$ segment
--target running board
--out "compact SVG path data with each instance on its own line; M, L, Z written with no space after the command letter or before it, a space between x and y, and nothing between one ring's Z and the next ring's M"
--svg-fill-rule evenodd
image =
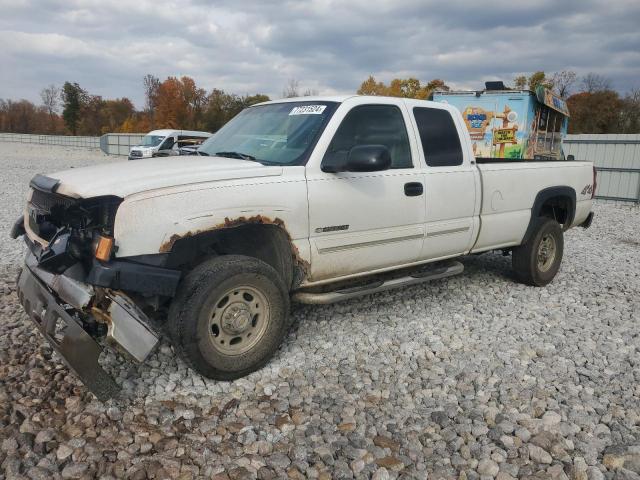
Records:
M292 299L297 302L307 304L329 304L365 295L377 293L389 290L396 288L409 286L432 280L440 279L460 274L464 269L463 264L457 261L453 261L445 266L428 271L421 271L402 277L376 281L365 285L319 293L300 291L293 294Z

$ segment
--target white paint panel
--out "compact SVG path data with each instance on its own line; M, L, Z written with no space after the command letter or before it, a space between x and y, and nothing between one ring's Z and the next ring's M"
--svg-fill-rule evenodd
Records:
M472 252L477 252L510 246L519 245L529 223L531 213L530 210L521 210L517 211L505 212L481 216L481 224L480 233Z
M303 167L287 167L286 181L283 177L252 178L249 184L246 179L230 180L200 184L196 190L193 185L172 188L165 192L143 193L126 198L118 209L114 230L118 257L157 253L163 243L168 241L172 235L180 236L214 228L229 219L259 215L282 220L284 227L297 245L308 244L308 215L306 182ZM300 248L300 256L306 261L310 261L308 248Z

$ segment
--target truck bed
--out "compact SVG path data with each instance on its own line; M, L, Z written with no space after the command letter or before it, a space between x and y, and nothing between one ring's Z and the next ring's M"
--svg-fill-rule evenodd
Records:
M539 194L547 189L569 188L576 193L576 210L570 225L565 225L565 229L583 222L588 216L591 206L591 192L584 189L593 183L592 165L588 162L548 160L534 160L488 159L476 159L477 167L480 173L482 196L480 211L481 228L478 239L473 249L474 253L486 249L519 245L527 229L531 216L531 210ZM560 186L557 179L563 179Z

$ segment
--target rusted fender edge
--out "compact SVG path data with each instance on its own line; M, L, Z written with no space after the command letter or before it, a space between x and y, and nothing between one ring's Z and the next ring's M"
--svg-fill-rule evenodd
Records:
M279 218L272 218L262 215L256 215L248 217L243 216L232 219L225 217L224 222L215 225L210 228L189 231L182 235L174 234L167 241L162 243L159 249L159 253L170 253L177 241L204 233L209 233L217 230L236 227L244 225L254 224L275 225L281 228L286 233L291 249L292 255L294 262L303 272L303 276L306 278L310 270L310 263L301 257L297 248L293 242L292 238L285 225L285 222Z

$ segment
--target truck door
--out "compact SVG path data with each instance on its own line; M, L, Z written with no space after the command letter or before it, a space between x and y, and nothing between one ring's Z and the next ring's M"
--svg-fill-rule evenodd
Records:
M158 150L158 156L169 156L177 154L177 137L169 136L163 141Z
M406 131L410 121L405 105L398 106L396 101L381 99L379 104L356 104L346 114L337 112L333 119L340 122L334 134L329 127L325 133L332 136L328 146L323 147L321 162L307 167L310 227L311 265L311 280L315 281L414 262L421 251L425 228L424 172L419 161L416 138ZM391 168L383 171L330 173L322 171L322 166L344 163L351 149L360 145L385 145L391 154Z
M460 133L465 125L458 125L449 111L443 108L410 105L420 143L420 149L427 166L425 190L426 200L426 237L419 259L431 259L457 255L465 252L470 248L477 229L477 217L476 210L479 204L479 182L477 168L471 162L472 158L469 148L462 149Z

